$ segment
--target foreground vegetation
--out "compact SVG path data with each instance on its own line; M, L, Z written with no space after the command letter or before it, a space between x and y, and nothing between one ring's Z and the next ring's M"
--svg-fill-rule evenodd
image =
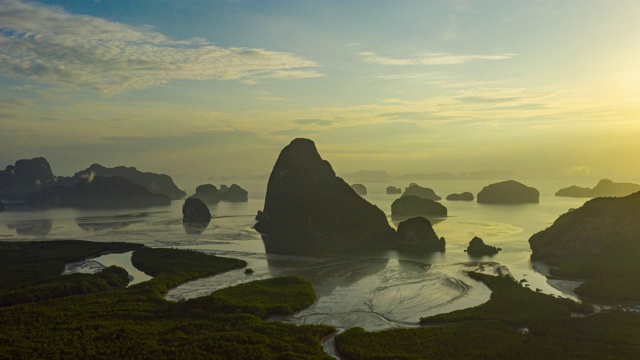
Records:
M435 359L439 358L490 359L635 359L640 353L640 315L622 312L592 314L572 317L576 312L587 313L591 308L587 305L580 305L566 299L559 299L523 288L510 279L474 273L470 273L471 277L484 283L492 289L492 296L487 303L471 308L421 319L421 323L431 325L426 327L407 329L395 329L371 333L358 328L350 329L335 338L338 351L348 359Z
M311 284L299 278L283 278L257 282L223 290L207 297L175 303L164 300L161 294L169 287L195 278L246 266L243 261L210 256L195 252L169 249L143 249L135 250L132 257L137 267L156 277L152 280L125 288L115 281L107 290L50 299L37 299L32 302L0 307L0 359L34 359L83 358L107 359L148 358L226 359L231 358L256 359L315 359L327 357L320 344L321 339L333 331L330 326L297 326L290 324L262 321L268 316L288 313L311 304L315 297ZM50 243L47 248L56 259L70 243ZM23 266L27 278L37 280L40 269L35 265L32 273L29 266ZM51 284L64 280L73 282L73 277L51 275L46 277ZM10 291L36 292L41 283L35 286L14 287ZM84 248L83 258L94 243L74 245ZM44 251L34 258L49 260ZM224 300L224 306L204 306L209 303L218 304ZM12 252L3 242L3 251ZM31 246L20 244L14 250ZM101 277L97 274L82 277ZM101 247L94 255L103 252Z

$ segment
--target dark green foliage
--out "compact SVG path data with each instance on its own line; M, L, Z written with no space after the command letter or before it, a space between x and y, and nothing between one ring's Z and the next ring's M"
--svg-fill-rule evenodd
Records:
M0 293L0 306L8 306L75 295L99 292L104 292L113 288L123 288L129 283L128 274L123 268L112 266L96 274L78 274L63 275L47 283L21 289Z
M528 337L520 333L515 329L496 321L484 321L409 329L397 329L374 332L366 332L360 328L353 328L337 336L335 340L341 355L351 360L368 359L459 359L506 358L525 342Z
M483 282L493 290L491 298L488 302L477 307L422 319L423 323L442 324L421 328L389 330L371 333L356 328L336 336L335 342L339 352L349 359L528 359L636 359L640 353L640 314L622 312L590 314L580 317L569 317L569 311L589 312L590 306L576 304L569 300L558 299L522 288L512 280L473 273L469 273L472 277ZM526 323L525 331L508 324L521 326Z
M245 266L243 261L216 257L188 251L153 249L136 251L137 264L156 275L153 280L127 288L46 300L0 308L0 359L57 359L61 358L122 359L136 358L149 359L316 359L330 358L322 351L320 340L335 330L327 326L299 326L276 322L265 322L252 315L241 313L226 314L214 311L194 311L185 306L190 301L173 303L163 299L159 291L187 280ZM290 309L298 309L309 297L307 282L296 278L248 284L241 291L233 290L225 295L239 296L232 301L239 304L250 304L261 300L260 293L280 295L278 302ZM110 269L105 273L88 277L101 277L105 284L119 284L121 280L119 270ZM84 276L69 276L65 279L79 279ZM250 299L242 299L245 294Z
M315 300L315 293L310 282L299 277L280 277L242 284L215 291L209 296L189 300L181 304L181 309L192 311L197 311L231 313L247 313L263 318L275 315L289 315L311 305Z
M577 303L567 299L556 298L533 291L520 285L510 278L493 276L471 272L468 275L473 279L484 282L492 291L491 297L489 301L476 307L465 309L421 319L421 324L433 324L465 321L498 320L507 324L517 326L523 326L533 320L540 318L567 317L572 312L580 309Z
M586 297L608 300L629 300L640 301L640 277L634 276L632 277L617 277L613 278L607 277L604 278L590 279L583 284L579 286L574 290L576 294Z
M61 241L21 242L0 242L0 290L9 289L16 289L46 282L59 277L63 271L66 263L79 261L91 256L96 256L104 253L129 251L144 246L139 244L125 243L121 242L103 243L74 240L63 240Z

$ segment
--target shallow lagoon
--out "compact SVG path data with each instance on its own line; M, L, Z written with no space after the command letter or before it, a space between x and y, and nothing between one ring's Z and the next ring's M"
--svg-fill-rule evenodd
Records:
M524 183L541 189L540 204L510 205L484 205L473 202L441 201L450 210L447 218L433 220L436 233L447 239L447 252L422 255L394 251L327 257L298 257L265 254L261 238L252 228L256 212L263 207L263 192L254 192L248 203L220 203L210 207L214 220L200 228L186 228L181 221L181 201L174 201L171 206L134 210L77 210L73 209L19 210L10 206L0 217L0 241L78 239L94 241L122 241L140 243L153 247L174 247L199 250L217 255L242 258L256 273L246 276L242 270L234 271L181 285L167 294L168 299L175 300L205 295L220 288L252 280L284 275L300 275L312 281L318 295L316 303L287 321L298 323L321 323L343 328L358 326L372 330L402 326L416 326L420 317L477 305L488 300L490 292L485 286L466 277L463 271L477 269L479 262L495 262L508 267L517 280L526 279L531 288L559 296L572 297L571 285L547 280L529 260L530 252L527 240L534 233L547 227L561 214L584 203L587 199L557 198L552 193L566 183L540 186L532 182ZM424 186L432 186L443 199L450 192L472 191L476 193L489 182L418 182ZM500 247L504 250L493 257L473 258L463 251L473 236L480 236L488 244ZM397 197L383 193L388 184L367 184L370 193L365 198L379 207L389 215L391 202ZM118 265L127 268L127 255L115 255L97 260L103 266ZM143 274L135 274L129 269L135 281L144 281ZM496 265L486 265L484 271L493 271ZM407 185L403 182L391 185L400 186ZM388 218L396 226L398 221Z

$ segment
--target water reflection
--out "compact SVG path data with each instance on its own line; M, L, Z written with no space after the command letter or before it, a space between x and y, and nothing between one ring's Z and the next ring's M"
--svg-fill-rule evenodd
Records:
M36 219L38 220L23 221L11 223L7 223L7 228L11 230L15 230L18 235L24 235L40 237L46 237L50 232L52 228L52 219Z
M79 217L75 219L77 225L83 230L89 232L97 232L105 230L117 230L125 228L133 224L141 223L145 221L149 214L145 212L141 213L125 214L120 215L98 216Z
M418 216L393 216L389 218L391 219L391 221L396 228L398 227L399 223L400 223L406 220ZM430 222L432 226L439 223L443 222L447 218L445 217L438 217L420 216L427 218Z
M206 230L210 223L210 221L205 221L207 222L182 222L182 224L187 234L192 235L199 235L203 233L205 229Z

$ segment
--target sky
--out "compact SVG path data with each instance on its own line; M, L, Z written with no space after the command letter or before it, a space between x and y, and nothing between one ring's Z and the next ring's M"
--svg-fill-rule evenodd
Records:
M0 168L21 159L43 156L49 160L56 175L70 175L96 162L106 166L127 165L189 181L208 178L269 174L281 149L296 137L310 138L339 174L361 170L384 170L393 175L441 172L512 171L522 177L578 178L609 178L621 181L640 181L640 2L635 0L491 1L337 1L96 0L40 1L0 0Z

